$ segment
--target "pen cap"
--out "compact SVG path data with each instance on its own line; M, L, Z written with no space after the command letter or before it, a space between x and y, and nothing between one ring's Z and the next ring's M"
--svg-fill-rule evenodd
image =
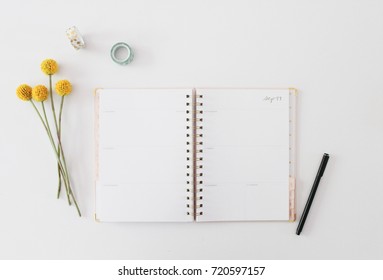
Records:
M324 153L318 172L318 176L321 177L322 177L326 167L327 163L329 159L329 155L326 153Z

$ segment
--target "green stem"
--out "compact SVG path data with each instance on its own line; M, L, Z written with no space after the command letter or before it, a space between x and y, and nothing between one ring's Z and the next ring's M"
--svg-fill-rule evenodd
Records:
M61 140L62 139L58 138L59 148L61 149L61 153L63 161L63 165L65 169L65 171L68 177L68 171L66 161L62 145ZM68 187L70 196L71 196L74 203L77 209L79 215L81 218L81 213L76 200L75 198L70 184L69 177L68 178Z
M57 199L59 199L61 191L61 180L62 182L61 174L61 170L59 164L58 165L58 188L57 195Z
M60 158L58 155L58 151L55 145L52 135L50 131L49 123L46 117L45 107L44 106L43 101L42 104L43 110L47 123L45 123L39 111L32 100L30 100L31 103L39 117L44 127L49 139L53 149L54 149L55 155L57 159L62 175L64 179L64 183L67 189L67 193L71 193L70 194L74 200L75 205L77 209L77 211L80 217L81 217L81 213L77 203L74 197L72 190L69 185L66 184L69 182L68 175L65 171Z
M61 122L62 110L63 106L64 96L62 96L60 107L59 117L58 128L58 137L60 140L61 136ZM58 166L59 181L58 188L57 198L59 198L61 189L61 174ZM59 158L61 155L61 149L59 149L58 154L59 152ZM54 113L54 105L52 105L52 110ZM51 96L51 100L53 100L52 95ZM53 103L54 102L50 103L53 104Z
M50 141L52 147L55 153L58 163L60 167L60 171L61 169L64 177L65 175L64 170L62 167L61 161L57 153L57 149L54 143L53 139L50 134L48 128L41 115L39 111L32 100L30 100L31 103L36 112L37 113L46 132Z
M55 147L56 155L60 163L60 168L62 168L63 174L65 173L66 177L65 175L64 182L66 179L66 184L67 196L68 204L71 205L70 194L69 190L70 186L68 174L66 169L63 169L58 150L59 152L60 148L60 141L57 150ZM51 140L54 142L49 123L46 112L44 104L44 101L41 102L41 103L44 116L46 123L47 132Z
M49 75L49 91L51 104L54 120L54 122L55 126L57 132L58 130L58 125L55 109L53 98L52 81L52 75Z
M64 152L61 140L61 124L64 101L64 97L66 96L62 96L60 105L59 118L57 133L58 144L59 148L59 155L61 152L61 156L63 160L63 164L65 169L66 174L69 176L69 174L67 166ZM76 200L73 193L71 186L70 185L69 178L68 176L69 191L73 201L77 209L79 216L81 216L81 213Z
M65 95L63 95L61 99L60 107L59 116L59 124L58 133L61 137L61 123L62 115L64 100Z
M49 91L51 103L51 106L53 114L56 131L58 130L57 126L57 121L55 109L53 97L52 82L52 75L49 75ZM58 187L57 198L59 198L61 191L61 181L62 181L60 168L58 164ZM60 148L58 151L58 155L60 158Z
M32 100L30 100L31 103L39 117L47 133L48 133L46 125L40 113Z

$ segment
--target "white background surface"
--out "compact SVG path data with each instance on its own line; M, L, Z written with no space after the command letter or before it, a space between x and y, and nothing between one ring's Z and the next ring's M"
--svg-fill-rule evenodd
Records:
M383 35L382 1L202 1L151 0L123 1L15 1L5 3L0 10L1 51L0 56L1 84L0 138L0 258L130 259L171 258L337 259L383 258L383 159ZM96 224L93 219L93 88L106 87L278 87L295 86L300 90L298 118L298 169L297 210L299 218L323 153L328 152L331 157L301 237L294 234L298 223L270 222L184 224ZM53 154L38 120L28 103L23 103L15 97L15 88L22 83L47 83L48 79L39 70L40 61L48 57L57 59L61 69L54 79L69 78L74 86L74 93L67 99L63 132L68 162L84 217L78 219L74 208L69 208L64 199L55 200L57 178ZM123 67L114 64L109 57L110 46L119 41L129 42L137 55L132 65ZM76 24L86 39L87 48L79 52L72 49L65 35L65 29Z

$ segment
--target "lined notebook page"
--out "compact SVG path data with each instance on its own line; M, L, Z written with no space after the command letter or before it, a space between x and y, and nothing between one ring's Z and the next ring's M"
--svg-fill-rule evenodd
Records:
M153 90L133 89L98 89L96 95L98 102L98 177L96 185L96 218L101 221L191 221L192 217L187 215L186 200L186 156L186 105L186 94L191 95L192 89Z
M212 89L197 89L197 95L202 95L203 107L202 111L203 123L203 154L203 215L198 217L198 221L236 221L259 220L289 220L289 90L276 90Z

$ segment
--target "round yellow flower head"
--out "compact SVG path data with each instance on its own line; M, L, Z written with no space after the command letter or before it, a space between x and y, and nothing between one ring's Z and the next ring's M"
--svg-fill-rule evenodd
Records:
M36 101L41 102L47 100L48 96L48 89L43 85L36 85L32 90L32 98Z
M17 97L24 101L28 101L31 100L32 96L32 89L29 85L25 84L21 84L21 85L17 87L16 92Z
M41 68L42 72L43 72L48 75L52 75L56 73L58 70L58 65L56 61L52 59L45 59L41 64Z
M64 96L70 94L72 90L72 86L70 82L67 80L60 80L56 83L55 88L56 92L61 96Z

